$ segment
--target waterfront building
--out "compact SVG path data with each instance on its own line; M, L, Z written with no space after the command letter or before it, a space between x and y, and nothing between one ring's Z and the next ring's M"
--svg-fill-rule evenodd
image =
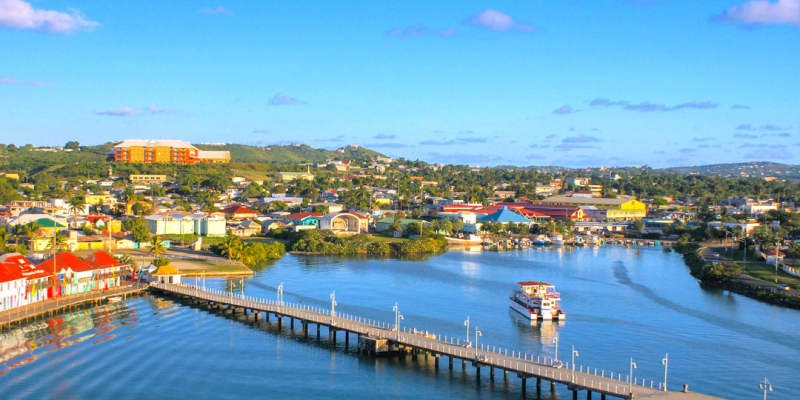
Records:
M319 227L320 219L323 215L310 212L299 212L284 216L283 219L287 222L292 223L295 225L299 225Z
M3 262L0 265L0 311L7 310L21 306L24 298L26 284L26 280L19 269L13 265Z
M181 273L176 268L169 265L164 265L159 267L152 275L155 280L160 283L180 284L181 280Z
M630 196L619 196L615 198L597 198L590 196L558 195L546 198L542 202L543 204L558 205L581 206L593 206L597 208L606 210L605 220L627 220L640 219L647 216L647 206L642 202Z
M488 222L504 224L513 223L519 223L531 225L532 221L515 212L511 210L506 206L504 206L497 211L493 213L481 216L477 219L478 223L486 223Z
M151 140L129 139L114 146L113 152L114 162L148 163L167 163L186 164L209 163L230 163L230 153L226 151L211 151L199 150L188 142L177 140Z
M179 235L194 234L200 236L224 236L226 233L226 223L225 219L219 216L210 216L203 214L189 214L173 213L171 214L156 214L145 217L149 224L150 233L157 235Z

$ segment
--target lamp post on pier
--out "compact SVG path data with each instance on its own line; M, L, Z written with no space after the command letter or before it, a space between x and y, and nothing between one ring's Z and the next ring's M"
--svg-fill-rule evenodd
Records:
M284 294L283 287L283 282L282 282L278 285L277 290L277 297L278 305L281 306L283 305L283 292Z
M392 309L394 311L395 315L395 322L394 329L396 333L397 338L399 341L399 336L400 330L399 325L399 321L404 319L404 315L399 312L399 307L397 302L396 301Z
M767 400L767 393L769 392L773 392L773 387L766 377L765 377L763 381L764 382L761 382L759 386L763 391L763 400Z
M468 315L465 321L464 320L464 325L466 328L466 335L465 339L467 344L471 343L470 342L469 340L470 336L470 328L469 330L470 324L470 319Z
M632 387L634 378L633 373L634 369L638 368L637 364L634 362L632 358L630 358L630 364L629 383L629 393L632 394Z
M666 392L668 391L667 387L668 369L669 357L668 359L668 354L667 352L665 356L662 360L662 365L664 365L664 386L663 391Z
M555 345L554 363L553 363L554 365L558 363L558 346L559 340L557 336L553 338L553 342Z
M330 296L331 302L331 322L332 326L334 324L335 312L335 308L338 304L336 301L335 290L332 292Z
M475 328L475 346L474 344L476 359L478 355L478 337L482 336L482 332L479 330L477 326Z
M579 353L575 348L573 344L572 349L572 372L571 379L574 384L575 378L575 357L579 357Z

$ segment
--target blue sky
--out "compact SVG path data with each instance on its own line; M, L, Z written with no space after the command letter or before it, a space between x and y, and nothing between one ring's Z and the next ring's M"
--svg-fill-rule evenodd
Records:
M88 145L129 138L172 138L200 142L228 142L258 145L300 143L329 148L355 143L395 156L447 163L588 166L650 165L655 167L763 160L800 164L800 114L798 107L800 52L800 0L564 0L496 1L318 2L216 1L125 2L57 0L0 0L0 143L59 145L74 139Z

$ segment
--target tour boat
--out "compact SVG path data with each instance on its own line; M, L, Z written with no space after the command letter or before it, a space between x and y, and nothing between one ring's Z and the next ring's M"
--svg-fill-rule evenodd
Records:
M563 236L559 234L551 234L550 237L551 243L556 246L563 246L564 242Z
M564 320L566 316L560 307L560 295L553 285L544 282L534 281L516 282L520 287L514 291L510 298L511 302L511 308L524 316L534 320Z

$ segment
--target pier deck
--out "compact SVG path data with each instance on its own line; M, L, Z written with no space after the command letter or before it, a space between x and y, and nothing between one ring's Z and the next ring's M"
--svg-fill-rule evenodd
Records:
M53 298L4 311L0 311L0 328L4 328L8 325L48 314L56 313L62 310L88 303L99 302L111 297L119 296L124 297L145 291L148 287L147 285L138 284L134 285L126 285L107 290L97 290L85 293Z
M395 330L356 316L338 313L331 315L330 311L300 304L280 303L275 300L236 296L230 293L201 289L197 287L172 284L154 283L150 286L153 290L223 306L253 311L257 319L260 312L277 316L279 324L284 317L291 318L292 328L296 319L302 323L304 333L308 336L308 324L317 324L317 336L321 325L328 328L329 336L335 341L336 331L387 341L394 347L410 350L414 355L420 352L432 355L437 369L439 358L447 357L452 370L452 359L461 359L464 364L468 363L476 369L476 375L480 378L480 368L489 368L492 380L496 369L521 378L524 397L527 379L536 379L536 391L541 391L541 380L549 381L551 385L562 384L573 392L573 399L577 399L578 392L585 391L588 400L594 392L604 399L607 395L625 399L686 400L712 400L718 398L691 392L667 392L646 385L640 384L629 385L627 381L605 376L605 372L575 371L544 362L532 356L518 355L517 351L510 355L492 348L474 348L455 343L439 336L427 335L417 331Z

